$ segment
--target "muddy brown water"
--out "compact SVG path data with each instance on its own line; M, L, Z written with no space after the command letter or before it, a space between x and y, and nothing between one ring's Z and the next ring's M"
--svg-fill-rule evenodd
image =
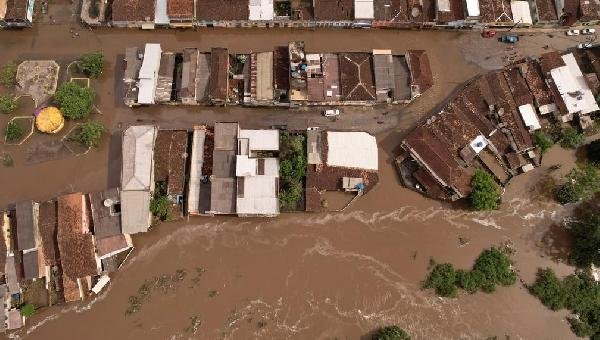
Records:
M103 30L95 32L81 31L81 38L73 39L65 26L49 25L22 32L0 31L0 64L10 59L57 56L66 59L86 51L102 49L108 58L108 69L95 87L99 95L98 104L103 114L94 117L109 126L112 136L99 148L80 158L65 158L25 166L26 148L1 150L12 153L16 163L14 168L0 168L0 206L23 199L45 200L63 192L99 190L119 183L119 130L124 126L138 121L185 127L193 123L236 119L249 126L263 126L278 121L319 120L314 112L298 112L296 116L272 110L164 107L131 110L119 103L119 59L125 47L150 41L162 43L166 51L193 46L205 49L221 45L240 52L263 50L296 39L306 41L308 50L337 51L391 48L398 53L410 48L427 48L437 83L431 91L405 109L383 109L377 118L389 117L386 133L374 121L372 110L350 109L341 127L359 126L377 133L380 149L380 185L342 213L304 214L285 214L276 219L194 218L187 221L159 225L152 232L134 237L136 249L124 267L115 275L108 289L95 301L40 311L18 335L25 338L44 339L360 339L381 325L399 324L417 339L478 339L509 335L511 339L573 339L564 314L547 310L520 283L491 294L460 295L457 299L438 299L432 292L419 289L431 258L467 269L482 249L505 242L514 244L516 267L524 283L532 282L538 266L551 266L563 275L573 270L564 263L565 244L560 222L570 211L536 194L536 184L553 163L573 164L574 153L555 148L545 157L544 166L516 179L508 189L500 212L473 213L460 206L434 202L400 186L391 161L402 135L464 81L483 70L465 60L457 39L479 39L476 34L444 32L309 30L204 30L197 32L161 31L154 32ZM158 276L173 274L178 268L187 271L185 278L166 291L154 290L136 314L125 316L129 300L145 282ZM196 267L205 271L196 279ZM195 334L192 319L199 321Z

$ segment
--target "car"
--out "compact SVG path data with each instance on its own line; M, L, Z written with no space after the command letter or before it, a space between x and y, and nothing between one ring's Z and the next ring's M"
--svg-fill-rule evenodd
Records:
M491 38L495 36L496 35L496 31L492 30L484 30L481 34L482 37L487 38Z
M581 43L577 45L577 48L580 49L588 49L593 47L593 44L588 42L584 43Z
M324 111L323 114L326 117L335 117L340 115L340 110L338 109L329 109Z
M498 40L504 43L508 43L513 44L519 41L519 37L515 35L502 35L500 39Z
M588 35L595 34L596 30L593 28L588 28L581 30L581 34L586 35Z
M566 35L569 36L576 36L581 34L580 30L574 29L566 31Z

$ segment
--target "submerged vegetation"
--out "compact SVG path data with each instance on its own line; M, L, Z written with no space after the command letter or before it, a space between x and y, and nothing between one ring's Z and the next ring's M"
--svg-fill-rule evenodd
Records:
M571 171L562 184L558 185L554 190L554 195L557 201L562 204L573 203L589 198L600 189L600 175L596 167L589 165L586 165L576 168Z
M443 297L456 297L458 287L472 294L480 290L489 293L494 292L498 285L505 286L509 286L515 283L517 278L516 274L511 267L511 262L507 250L503 250L493 247L483 251L475 261L472 270L468 271L462 270L455 270L452 264L448 263L438 264L434 264L433 268L424 282L423 287L427 289L435 289L436 294Z
M372 340L410 340L411 338L403 329L395 325L383 327L376 331L372 336Z

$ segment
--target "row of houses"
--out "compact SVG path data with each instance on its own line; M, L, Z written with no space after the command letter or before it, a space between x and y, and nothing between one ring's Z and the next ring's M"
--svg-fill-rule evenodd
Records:
M539 166L541 154L532 141L532 133L551 124L575 124L581 131L593 126L592 114L600 110L595 99L600 89L599 49L595 48L585 51L577 51L570 53L549 52L536 59L524 59L501 70L495 71L476 77L453 96L444 107L409 134L402 142L403 153L396 160L402 179L407 186L437 199L454 200L466 197L471 193L471 178L475 169L484 169L492 173L498 182L504 186L512 177Z
M5 27L21 28L25 27L29 27L32 25L35 0L0 0L0 28Z
M131 126L124 131L121 194L121 215L123 232L129 234L145 232L151 227L152 217L150 206L151 198L166 197L172 206L171 219L187 215L198 216L233 215L244 217L273 217L280 214L280 129L242 129L237 122L220 122L211 127L203 125L195 126L190 130L160 130L154 125ZM323 131L312 129L308 132L297 132L307 136L307 168L306 191L307 209L320 203L318 197L322 191L352 189L362 182L361 187L366 192L377 183L378 153L375 138L364 132ZM353 187L342 185L352 179Z
M0 323L1 330L10 330L19 328L26 322L19 310L25 303L32 303L36 307L79 301L92 294L97 294L109 281L108 274L117 270L129 254L133 246L130 236L121 231L120 200L119 188L85 194L74 193L61 196L54 200L43 202L25 201L17 203L1 214L2 220L2 238L0 245L0 265L1 271L0 292L4 301ZM37 287L35 292L31 293L33 286Z
M360 27L416 28L439 27L455 28L481 26L562 26L596 24L600 18L600 7L598 2L594 0L387 0L231 0L227 1L209 0L115 0L111 1L91 0L83 0L82 20L90 25L108 24L117 27L139 27L147 29L158 27L343 27ZM94 7L93 11L85 10Z
M211 105L284 106L321 105L370 105L380 103L408 103L429 89L433 84L433 78L427 53L421 50L408 50L405 55L395 55L389 50L375 50L371 52L307 53L303 42L292 42L286 46L277 47L274 51L243 54L230 54L226 48L214 48L209 52L202 52L195 48L185 48L182 53L164 52L159 44L146 44L143 51L135 47L126 49L125 58L124 85L125 89L124 102L129 106L158 104Z

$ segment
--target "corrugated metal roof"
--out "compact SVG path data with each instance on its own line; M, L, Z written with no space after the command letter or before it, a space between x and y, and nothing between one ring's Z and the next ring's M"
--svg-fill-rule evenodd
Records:
M38 204L32 201L25 201L16 203L16 210L17 228L16 232L17 236L17 250L24 250L31 249L36 247L35 234L37 228L38 212Z

